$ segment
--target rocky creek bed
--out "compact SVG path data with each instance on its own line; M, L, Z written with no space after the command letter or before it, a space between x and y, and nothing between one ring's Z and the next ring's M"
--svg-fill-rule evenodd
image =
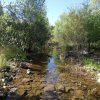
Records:
M5 75L0 79L0 100L100 100L100 84L96 82L95 75L98 72L87 72L84 68L80 68L79 65L70 65L62 66L62 69L59 73L56 69L56 65L54 63L53 59L51 59L48 64L47 66L48 66L47 68L42 65L38 65L25 62L20 62L20 64L16 65L16 66L13 70L8 68L6 68L0 71Z

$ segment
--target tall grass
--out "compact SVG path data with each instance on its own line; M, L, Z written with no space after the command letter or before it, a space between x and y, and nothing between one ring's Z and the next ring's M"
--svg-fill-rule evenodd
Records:
M5 54L1 53L0 56L0 68L1 68L6 65L7 61L6 56L5 58Z
M53 48L52 54L55 60L56 65L60 60L59 57L60 54L59 51L57 51L56 47L54 50Z
M82 60L82 64L86 65L87 67L91 69L95 69L100 70L100 62L94 60L94 59L85 58Z
M16 60L24 60L26 56L26 54L21 50L20 49L13 46L11 47L0 47L0 68L3 68L1 67L6 66L8 61L13 60L11 61Z

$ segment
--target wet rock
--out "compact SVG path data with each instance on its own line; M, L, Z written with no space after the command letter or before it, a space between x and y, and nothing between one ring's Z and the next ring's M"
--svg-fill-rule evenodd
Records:
M20 88L16 91L16 95L17 94L21 97L22 97L26 95L27 95L27 90Z
M14 92L10 92L12 91L8 92L8 94L6 98L6 100L19 100L19 96Z
M7 94L7 95L6 99L9 100L15 100L13 99L18 100L18 97L16 93L17 89L18 88L10 88L10 90Z
M98 73L97 76L97 81L100 85L100 73Z
M100 78L96 80L98 81L97 82L100 84Z
M0 97L4 97L5 95L4 91L1 91L0 89Z
M5 96L6 96L4 91L1 91L0 89L0 100L5 100Z
M3 88L6 89L8 87L4 85Z
M76 90L75 93L76 96L83 96L84 94L82 90Z
M27 75L31 74L31 70L29 69L28 68L26 73L29 74Z
M57 87L57 91L65 92L65 88L62 84L58 84Z
M78 99L83 100L84 100L84 92L81 90L75 90L74 93L74 95L72 100Z
M4 86L7 86L7 83L3 83Z
M41 84L40 87L42 89L46 87L46 85L45 84Z
M59 100L55 98L58 98L55 96L48 96L50 95L43 97L42 96L40 100Z
M40 82L42 83L46 83L46 80L45 79L41 79ZM45 77L45 76L44 75L44 77Z
M35 65L28 63L27 64L28 68L34 71L41 71L41 66L34 64Z
M88 96L86 100L100 100L95 98L96 97Z
M6 77L2 78L2 82L7 84L7 83L12 81L13 79L13 77L9 76L11 77Z
M30 91L32 88L33 87L29 84L25 86L25 89Z
M17 64L14 62L10 62L10 66L13 70L14 69L17 67Z
M10 70L10 66L4 66L2 70L0 71L3 72L9 72Z
M44 88L44 92L56 91L55 90L55 89L54 85L50 84L49 84Z
M8 82L10 82L14 79L13 78L11 75L8 79Z
M28 69L28 66L26 62L21 62L19 67L24 69Z
M3 78L1 80L2 82L6 82L4 81L7 79Z
M16 92L17 90L17 88L12 88L11 87L10 92Z
M65 92L71 92L69 91L74 90L74 88L72 87L65 87Z
M56 92L52 91L47 91L49 92L46 92L42 95L40 100L58 100L58 96Z
M76 97L74 96L70 99L73 100L85 100L83 96L81 97ZM88 99L91 100L95 100L93 99Z
M50 71L48 70L50 69L45 69L46 72Z
M21 62L20 64L20 68L27 69L29 69L33 71L41 71L41 66L34 64L34 65L30 63L26 62Z
M40 100L40 98L37 94L37 96L33 96L29 98L31 99L28 100Z
M5 72L4 74L4 78L9 78L11 75L11 73Z
M41 90L37 90L35 94L38 95L42 94L42 91Z
M15 76L18 74L16 73L20 73L22 69L20 67L16 67L16 68L12 70L12 75Z
M89 91L88 90L88 95L92 96L93 97L97 98L97 100L98 100L99 97L100 99L100 90L99 90L96 88L93 89Z
M82 90L86 91L88 88L86 85L83 85L82 88Z

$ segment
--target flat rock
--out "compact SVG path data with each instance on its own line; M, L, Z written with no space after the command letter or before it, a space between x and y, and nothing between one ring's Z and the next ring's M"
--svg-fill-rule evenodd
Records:
M84 94L82 90L75 90L74 93L74 98L81 98L79 99L83 98Z
M19 67L23 68L24 69L28 69L28 66L26 62L21 62Z
M17 90L17 88L12 88L11 87L10 92L16 92Z
M65 88L62 84L58 84L57 86L57 90L60 91L65 92Z
M2 91L0 91L0 97L6 96L4 95L6 94Z
M26 94L27 94L25 89L20 89L22 88L18 89L18 91L16 92L20 97L25 95Z
M74 90L74 88L72 87L65 87L65 92L69 92L70 90Z
M32 82L33 80L29 78L24 78L22 81L23 83L28 82Z
M34 71L41 71L41 66L39 65L33 64L26 62L21 62L20 65L21 68L26 69L30 69Z
M50 84L49 84L44 88L44 92L56 91L55 90L55 89L54 85Z
M34 71L41 71L41 66L39 65L27 63L28 68Z
M41 84L40 87L42 89L46 87L46 85L45 84Z

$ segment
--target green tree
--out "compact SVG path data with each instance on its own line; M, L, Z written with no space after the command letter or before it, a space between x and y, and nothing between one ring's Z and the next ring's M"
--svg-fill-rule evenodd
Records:
M60 20L58 20L55 26L54 31L55 40L57 40L62 46L64 50L68 47L70 46L75 47L75 49L79 51L81 49L88 48L89 51L90 47L91 46L95 44L98 45L99 48L100 42L100 20L99 22L100 18L100 9L98 8L94 9L94 7L93 7L88 3L86 4L84 4L83 7L77 10L76 9L72 10L67 13L62 14L62 17L61 15Z
M45 44L47 40L48 40L50 36L49 27L48 19L46 18L45 3L44 5L45 0L37 1L39 0L19 0L17 1L16 1L15 5L10 4L8 7L8 11L10 16L11 16L12 20L8 23L13 27L13 29L17 35L16 37L17 37L19 33L19 37L21 38L16 38L22 40L17 43L19 44L23 44L19 46L22 46L20 47L26 48L30 51L35 48L37 48L41 50L41 49Z
M0 0L0 17L3 13L3 8Z
M96 8L100 7L100 0L90 0L90 4L91 3L93 7L98 7Z
M86 6L85 4L81 10L80 8L80 13L82 17L84 23L83 24L84 28L87 33L87 40L88 46L88 50L90 50L90 46L92 46L94 44L99 45L100 37L100 32L99 34L100 28L99 29L100 25L100 21L99 23L100 17L100 9L99 8L95 8L94 10L94 7L88 4L86 4Z
M74 46L76 50L79 50L81 45L81 48L86 41L86 37L87 33L85 31L83 27L84 27L82 23L83 23L83 20L82 20L80 15L79 15L77 11L73 10L68 13L65 13L61 16L60 21L57 22L55 27L54 32L55 35L58 40L63 46L65 49L68 45L70 46Z
M35 53L39 52L43 52L44 50L45 45L48 40L49 40L50 36L49 25L48 20L46 16L45 5L45 0L40 0L42 1L36 0L16 0L16 2L15 3L11 3L6 6L4 11L2 5L0 7L0 11L3 11L3 13L0 12L0 45L3 50L4 50L5 56L7 60L11 58L11 59L15 57L16 58L18 57L20 59L24 57L22 57L26 48L26 51L36 51ZM8 50L5 50L6 49Z

